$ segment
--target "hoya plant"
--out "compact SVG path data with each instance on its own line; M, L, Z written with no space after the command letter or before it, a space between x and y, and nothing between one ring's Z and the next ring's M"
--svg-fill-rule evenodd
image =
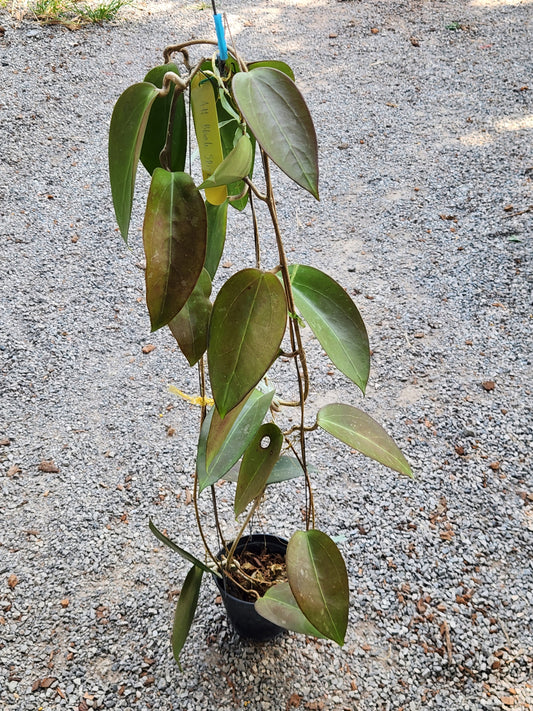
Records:
M272 163L299 187L318 199L318 148L313 121L289 66L280 60L248 62L233 48L212 54L216 41L195 40L166 48L163 63L121 94L114 108L109 135L109 167L114 209L122 237L127 242L139 160L151 176L143 224L146 300L152 330L168 327L188 364L200 371L199 432L192 499L200 546L194 555L166 536L150 520L150 528L157 538L192 564L177 603L172 636L173 652L177 662L194 616L204 572L216 577L235 596L254 603L257 614L283 628L344 643L348 620L349 588L345 562L334 540L317 527L313 483L318 475L307 433L319 429L400 474L411 476L410 466L390 436L373 418L350 403L330 403L313 412L307 403L311 385L301 329L308 326L333 364L364 394L369 375L370 353L366 329L359 311L342 286L316 266L288 263L276 209ZM302 476L302 500L294 500L295 527L281 560L239 559L239 543L271 488ZM255 246L255 259L222 279L218 269L225 246L229 207L249 215L249 231L239 229L238 241ZM216 496L233 497L232 521L223 521ZM266 250L259 225L271 224L275 247ZM206 56L191 64L189 53L191 45L200 45ZM278 526L275 519L268 524L274 534ZM207 521L206 506L213 514ZM268 377L273 368L278 378Z

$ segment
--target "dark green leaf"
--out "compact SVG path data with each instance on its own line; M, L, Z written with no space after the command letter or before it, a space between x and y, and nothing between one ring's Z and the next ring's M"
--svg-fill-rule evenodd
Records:
M299 462L295 457L286 456L282 456L276 463L267 482L267 485L284 482L304 475L304 471ZM308 464L308 472L315 473L318 471L316 467L310 466Z
M196 611L202 579L203 571L196 566L193 566L187 575L181 590L176 607L171 640L174 659L182 671L182 667L179 659L179 655L186 641Z
M304 476L304 471L295 457L286 456L282 456L277 461L267 481L267 485L285 482L298 477ZM239 472L239 465L234 465L224 476L224 480L237 483ZM308 465L308 472L312 474L318 473L319 470L314 466Z
M183 549L176 544L170 539L158 530L154 523L149 519L149 527L152 532L158 539L172 550L177 553L183 558L194 565L201 569L202 571L220 576L220 575L216 570L212 570L198 559L194 556Z
M152 329L155 330L165 325L182 309L193 290L202 271L205 258L207 235L207 220L204 202L190 176L185 173L171 173L157 167L153 174L147 204L143 229L143 237L146 260L146 297Z
M161 167L159 156L165 145L171 105L176 89L174 83L166 96L157 96L151 108L141 149L140 158L147 171L152 174L156 167ZM182 92L176 97L171 148L171 156L170 167L173 172L184 171L187 149L187 124L184 98ZM162 89L163 80L165 73L172 72L179 75L178 67L172 63L156 67L149 71L144 80Z
M368 379L370 366L370 353L367 332L363 321L357 308L349 296L339 284L326 274L310 266L294 265L289 268L293 292L296 305L331 360L336 367L356 384L364 394Z
M310 113L300 92L292 80L281 71L268 67L259 67L248 72L242 72L234 76L232 82L233 93L240 110L252 132L263 149L280 168L293 180L308 191L318 199L318 151L315 131Z
M201 430L197 460L198 482L200 492L208 486L223 478L231 468L240 458L250 443L269 408L274 394L274 389L264 393L254 388L251 394L235 407L222 419L214 407L210 410Z
M198 188L203 189L211 187L218 187L224 185L228 185L247 176L251 169L253 154L250 138L246 134L241 136L234 148L216 168L210 177L205 180Z
M276 357L285 331L287 309L284 289L279 280L271 273L253 269L245 269L235 274L224 284L215 301L211 317L208 350L209 372L213 395L218 412L223 417L245 397L261 379Z
M227 219L228 202L226 201L219 205L216 205L206 202L207 221L207 247L204 267L213 280L218 268L225 244Z
M113 112L110 125L108 150L110 182L116 218L123 239L127 242L133 199L136 174L139 157L151 106L158 94L158 90L154 85L147 83L139 83L130 87L119 97Z
M288 76L292 81L296 80L293 72L289 65L282 61L276 60L262 60L264 61L259 61L248 64L249 71L250 70L260 67L268 67L276 69L282 72Z
M354 407L347 405L337 403L327 405L320 409L317 415L317 421L318 425L341 441L365 455L404 475L412 476L411 469L405 458L393 440L378 423L365 413Z
M300 609L292 593L290 586L288 582L283 582L273 586L267 591L263 597L258 599L255 603L255 609L261 616L267 619L274 624L289 630L306 635L321 638L325 638L307 619Z
M212 306L209 299L211 292L211 280L207 271L203 269L192 293L183 307L169 323L169 328L176 339L181 350L192 367L206 351L208 327Z
M325 533L313 529L295 532L289 542L286 555L287 572L291 590L301 611L313 626L326 637L343 646L348 620L349 596L348 580L345 563L336 545Z
M283 435L280 429L273 423L266 423L259 428L247 449L244 453L239 473L235 498L234 511L236 519L251 502L263 492L273 468L279 457L283 440Z

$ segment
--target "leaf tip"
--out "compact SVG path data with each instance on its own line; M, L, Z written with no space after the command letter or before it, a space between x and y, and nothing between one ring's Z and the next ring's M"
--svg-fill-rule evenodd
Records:
M412 480L416 479L415 478L414 474L409 464L407 462L407 465L404 471L400 472Z

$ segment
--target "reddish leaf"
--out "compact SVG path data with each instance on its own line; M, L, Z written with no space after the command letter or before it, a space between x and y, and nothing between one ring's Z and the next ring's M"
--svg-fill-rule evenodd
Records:
M156 167L153 174L147 204L143 228L143 239L146 258L146 299L153 331L167 324L184 306L192 292L202 271L206 253L207 223L205 204L191 177L185 173L172 173Z

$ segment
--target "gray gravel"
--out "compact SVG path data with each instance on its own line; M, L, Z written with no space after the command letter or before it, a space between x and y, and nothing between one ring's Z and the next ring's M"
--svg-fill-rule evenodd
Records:
M238 47L249 58L279 56L292 64L315 119L321 151L321 204L317 204L281 180L279 216L292 245L291 260L324 267L353 294L369 328L373 357L371 379L363 407L387 425L413 465L417 481L403 480L324 436L312 444L321 529L338 538L348 564L352 602L346 647L289 635L261 647L239 641L228 627L212 586L203 586L198 623L183 654L184 674L175 667L168 644L173 602L188 566L158 546L146 527L150 515L190 549L200 551L185 493L192 480L197 410L167 392L169 382L192 394L197 384L167 332L151 334L143 298L140 241L141 209L134 214L132 249L126 251L114 226L106 170L106 136L112 106L120 92L160 60L162 47L176 40L212 35L209 9L195 4L140 2L115 24L74 32L17 21L0 10L0 248L0 359L0 708L9 711L112 709L288 711L292 708L340 711L526 709L533 707L533 510L531 390L531 308L532 124L531 5L525 0L363 1L220 0L220 9L228 13ZM316 342L309 340L309 350L319 356L313 372L314 406L341 398L361 406L361 398L342 376L332 376ZM275 492L265 514L277 510L283 534L300 525L299 512L289 506L299 492L295 483L289 493ZM236 235L223 258L236 264L252 249Z

